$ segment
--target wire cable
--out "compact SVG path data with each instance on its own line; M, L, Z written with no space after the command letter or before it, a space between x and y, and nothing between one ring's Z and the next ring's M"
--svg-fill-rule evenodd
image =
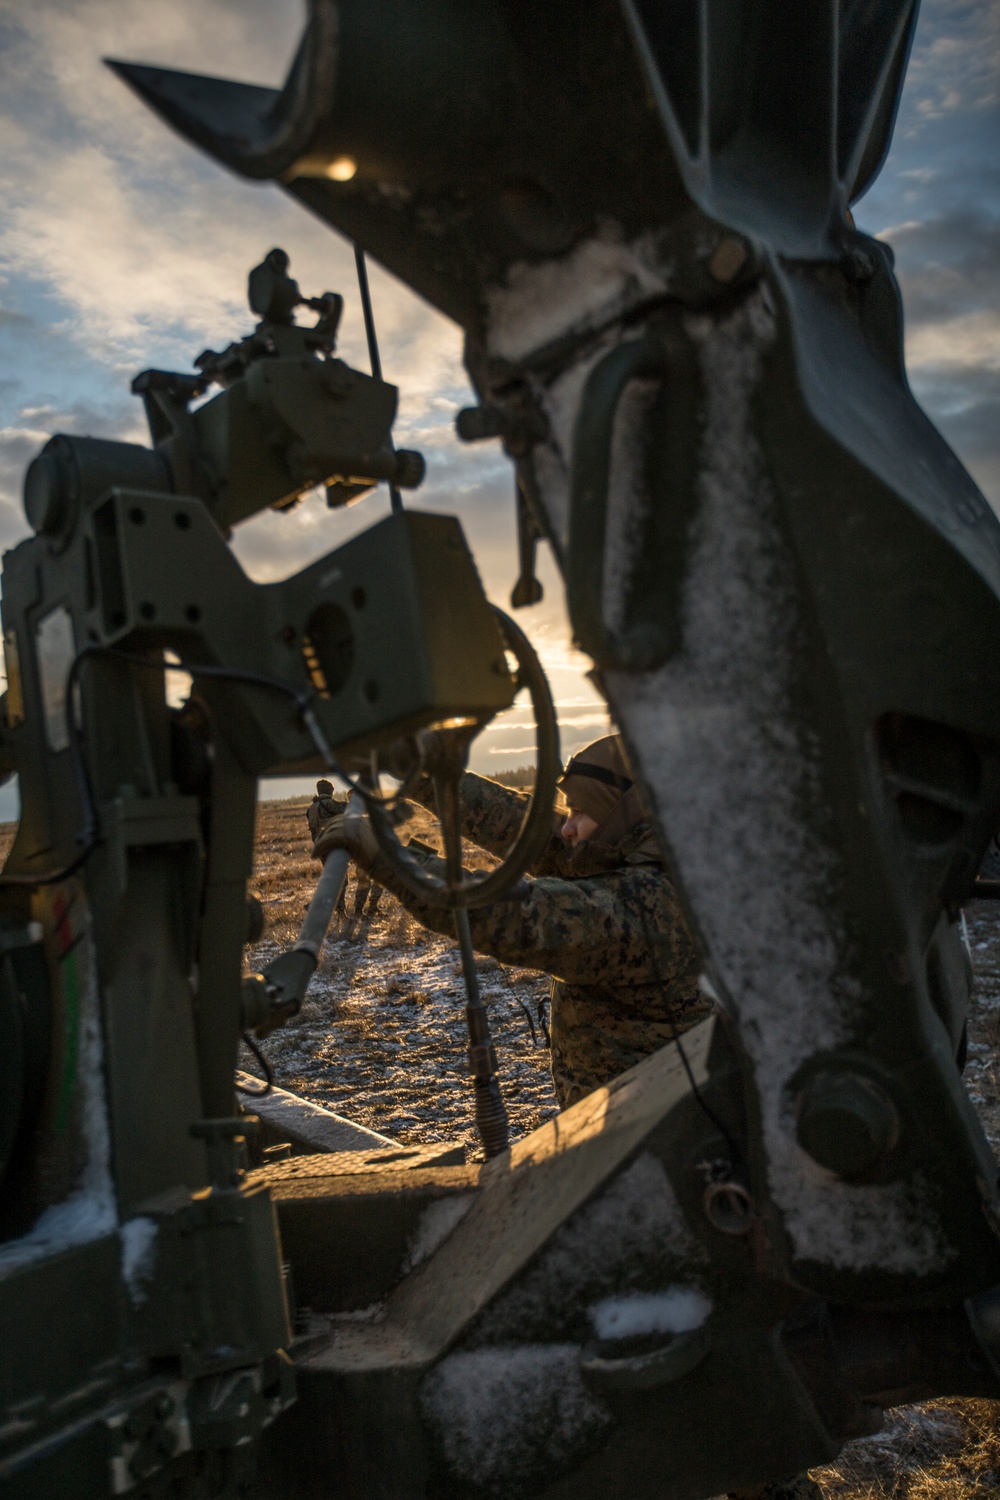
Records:
M83 663L94 658L120 661L130 665L164 674L171 671L184 672L192 677L242 683L281 694L292 699L327 769L369 802L388 808L404 798L418 771L411 772L389 797L374 793L358 779L352 779L337 759L313 711L314 690L303 692L286 682L251 670L146 656L114 647L91 644L80 649L70 666L65 685L65 717L71 762L83 812L83 826L75 838L80 851L68 861L54 869L38 872L0 872L0 885L31 887L50 885L68 878L80 870L101 843L99 812L84 752L84 736L75 711L75 696Z
M241 1039L254 1056L264 1075L264 1081L261 1087L248 1087L244 1084L236 1083L236 1090L253 1099L263 1097L273 1090L275 1078L273 1066L261 1047L250 1032L244 1032Z
M364 250L355 242L354 249L356 266L372 375L377 380L382 380L382 371ZM388 485L391 505L393 512L403 511L402 495L394 482L390 480ZM392 445L391 434L388 442Z
M65 718L71 762L83 812L83 826L75 838L81 849L73 858L55 869L39 872L0 872L0 885L34 887L52 884L68 878L83 866L101 842L98 808L84 753L84 736L75 711L76 690L84 662L96 658L121 661L139 667L160 672L183 671L192 676L237 681L284 694L293 699L308 729L310 719L316 722L310 707L310 696L279 680L249 670L154 658L112 647L93 644L83 647L74 658L67 676L65 690ZM319 727L316 723L312 736L329 769L342 776L331 750Z
M665 1021L670 1029L672 1042L676 1047L693 1096L699 1107L723 1138L730 1153L730 1166L747 1174L748 1168L744 1153L730 1129L712 1108L704 1097L695 1078L674 1018L668 1014ZM653 940L647 923L645 914L640 905L638 913L640 924L651 960L655 982L663 987L666 983L660 968L657 947Z

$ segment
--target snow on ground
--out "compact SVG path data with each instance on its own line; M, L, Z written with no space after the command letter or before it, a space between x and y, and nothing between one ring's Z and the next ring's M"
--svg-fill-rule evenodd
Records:
M388 892L381 893L375 917L370 916L371 893L363 915L354 917L358 881L352 869L346 899L346 917L335 919L299 1021L269 1037L264 1044L279 1083L313 1102L409 1145L462 1139L472 1160L482 1155L472 1118L472 1090L466 1059L465 993L456 943L423 930ZM491 958L478 959L478 973L500 1064L500 1077L514 1139L531 1131L557 1111L539 1007L547 1005L549 979L528 970L504 967ZM253 888L263 900L268 922L262 942L249 952L250 968L257 969L294 938L320 868L310 861L304 803L262 804L258 826L258 854ZM414 823L406 828L426 838L430 830ZM241 1065L255 1072L254 1062L245 1052Z

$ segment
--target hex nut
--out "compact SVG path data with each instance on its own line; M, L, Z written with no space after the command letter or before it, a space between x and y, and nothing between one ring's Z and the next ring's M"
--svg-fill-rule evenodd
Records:
M819 1165L847 1180L862 1177L879 1166L894 1148L899 1138L899 1118L894 1104L885 1091L871 1078L851 1071L831 1070L817 1074L804 1085L796 1101L796 1134L800 1146Z

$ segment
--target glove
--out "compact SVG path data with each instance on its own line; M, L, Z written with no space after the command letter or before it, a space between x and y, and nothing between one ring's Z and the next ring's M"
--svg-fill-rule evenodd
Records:
M335 849L345 849L360 866L367 869L373 864L378 852L378 845L367 815L361 811L351 810L346 813L335 816L322 828L315 840L312 851L312 857L323 862Z

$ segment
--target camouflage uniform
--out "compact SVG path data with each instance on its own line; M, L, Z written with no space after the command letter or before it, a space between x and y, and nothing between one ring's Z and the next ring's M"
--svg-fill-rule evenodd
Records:
M553 976L551 1011L552 1074L559 1103L564 1109L659 1048L710 1013L710 1003L697 987L700 959L647 824L641 825L618 847L585 844L574 848L559 836L554 822L552 839L531 873L507 897L469 912L474 948L505 963L540 970ZM525 795L469 772L462 778L463 834L469 841L500 857L509 847L523 821ZM454 933L452 913L427 905L409 893L379 854L369 868L374 879L386 886L423 925L450 936ZM416 800L433 807L433 792L428 782L416 789ZM419 856L429 868L443 874L443 861L432 855Z
M332 784L325 780L317 783L317 793L307 811L307 820L311 835L315 841L319 832L333 817L343 814L347 807L347 800L334 796ZM381 886L370 879L367 873L361 866L355 864L355 895L352 920L359 920L364 914L369 922L376 916L381 894ZM336 909L337 915L346 915L347 880L340 891ZM367 914L365 910L366 899L368 903Z

